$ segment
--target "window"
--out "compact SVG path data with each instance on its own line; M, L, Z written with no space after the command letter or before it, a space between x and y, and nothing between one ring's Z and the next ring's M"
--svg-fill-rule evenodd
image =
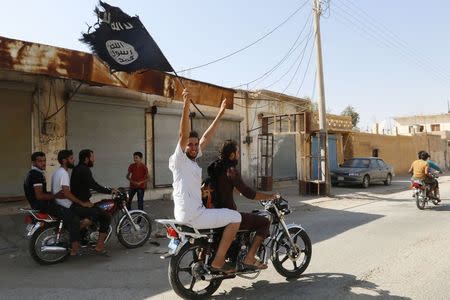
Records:
M440 131L440 124L431 124L431 131Z
M387 167L387 166L384 162L383 160L377 160L378 162L379 167L382 169L386 169Z
M418 131L420 132L424 132L424 128L425 130L424 126L420 125L419 124Z
M370 160L368 159L350 159L343 162L342 167L347 168L368 168L370 164Z
M414 127L412 126L408 126L408 132L410 133L414 133Z
M372 152L372 157L378 157L379 155L379 149L373 149Z

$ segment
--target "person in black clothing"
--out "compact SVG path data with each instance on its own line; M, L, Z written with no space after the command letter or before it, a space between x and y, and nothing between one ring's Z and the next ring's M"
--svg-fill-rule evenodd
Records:
M95 158L93 151L88 149L80 150L79 157L79 164L73 169L70 182L70 188L73 194L79 199L84 202L89 202L92 195L90 191L91 189L104 194L109 194L117 190L104 187L100 185L94 180L90 168L94 166ZM105 241L110 223L111 223L111 216L98 207L94 206L87 208L74 203L71 208L75 213L81 217L89 217L98 220L100 225L98 242L95 248L95 250L100 254L108 255L105 249Z
M55 201L56 198L65 198L62 191L55 195L48 192L44 173L46 168L46 158L44 152L34 152L31 157L32 163L32 168L28 173L24 182L24 190L26 198L33 209L46 213L63 220L63 223L69 231L71 244L71 256L77 255L80 249L80 218L69 209L59 205Z
M208 166L207 170L213 187L212 199L215 208L226 208L236 210L238 209L233 197L233 191L236 189L247 198L259 201L264 200L272 200L278 195L274 194L268 194L257 192L245 184L237 167L240 155L238 145L236 141L226 140L223 145L218 158ZM248 269L264 269L268 266L256 260L255 256L257 251L263 242L265 238L269 236L270 221L266 218L257 214L240 212L242 219L239 229L246 230L255 231L255 236L251 246L246 256L243 261L244 266Z

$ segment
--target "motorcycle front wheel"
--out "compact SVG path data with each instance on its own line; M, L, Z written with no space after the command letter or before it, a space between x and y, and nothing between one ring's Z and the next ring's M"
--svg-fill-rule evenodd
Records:
M202 299L210 297L221 285L222 280L218 279L210 281L205 281L195 277L203 270L203 262L199 254L203 252L203 249L200 245L187 243L180 250L177 255L172 256L169 264L168 271L169 281L171 286L177 295L184 299Z
M69 252L68 250L69 246L69 236L68 232L64 228L61 233L59 241L57 243L57 233L59 229L57 225L44 225L35 232L32 237L29 244L29 250L30 254L35 261L43 265L47 265L59 263L67 259ZM45 252L45 247L58 247L65 248L65 250L50 252Z
M310 262L312 254L312 247L310 239L306 232L299 228L294 227L289 229L289 234L293 239L295 249L291 246L287 235L285 234L278 240L274 246L274 251L272 261L273 265L279 274L287 278L298 278L307 268Z
M130 215L133 221L138 227L137 231L134 226L128 217L122 218L117 227L117 236L120 243L125 247L130 249L139 247L143 245L147 242L150 237L152 230L151 220L149 216L145 213L138 211L130 211Z

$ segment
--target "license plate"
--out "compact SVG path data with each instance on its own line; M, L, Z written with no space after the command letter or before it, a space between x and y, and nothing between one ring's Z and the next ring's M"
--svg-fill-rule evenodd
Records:
M338 181L344 181L344 177L342 176L338 176Z
M169 243L168 248L172 250L173 251L175 251L178 246L180 242L178 239L171 239L171 241Z

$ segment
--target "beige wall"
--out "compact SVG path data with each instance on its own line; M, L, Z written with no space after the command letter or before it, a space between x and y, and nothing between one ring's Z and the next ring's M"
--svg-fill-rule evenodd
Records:
M373 149L379 149L379 157L394 167L395 174L406 175L411 164L417 157L417 153L421 150L427 150L429 145L430 153L433 159L442 167L446 166L446 161L445 157L446 153L446 146L443 140L438 136L426 135L404 136L396 136L380 135L365 133L351 133L344 151L345 158L358 157L365 157L372 156Z

